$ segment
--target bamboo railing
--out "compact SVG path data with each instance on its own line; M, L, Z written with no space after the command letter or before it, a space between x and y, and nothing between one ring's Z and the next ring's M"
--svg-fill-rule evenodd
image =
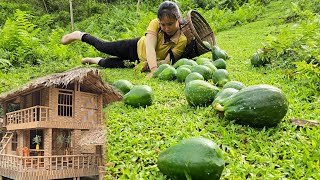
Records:
M48 121L49 119L49 107L41 106L36 106L32 107L16 111L7 113L6 114L8 125L11 124L17 124L33 122L38 121Z
M52 156L26 156L4 155L0 155L0 168L4 168L4 169L22 172L23 171L33 171L37 170L41 171L45 170L50 171L55 170L78 169L92 169L97 168L102 165L102 158L98 155L74 155Z

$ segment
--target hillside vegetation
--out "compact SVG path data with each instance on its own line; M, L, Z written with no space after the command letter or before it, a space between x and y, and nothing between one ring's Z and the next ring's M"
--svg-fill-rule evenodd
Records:
M319 167L320 163L320 127L299 127L291 123L289 119L315 120L320 121L320 72L319 65L320 55L319 0L313 1L302 0L292 3L288 0L283 1L264 1L253 1L234 8L230 7L226 9L191 4L187 1L180 1L184 13L191 8L197 8L213 28L217 44L231 56L226 65L232 80L240 81L247 86L257 84L269 84L280 88L287 96L289 103L289 110L285 117L277 127L260 129L236 124L219 118L211 107L190 107L183 92L185 85L174 81L162 81L156 78L146 79L145 74L133 69L100 69L104 79L109 84L121 79L129 80L135 85L148 85L154 90L154 104L145 108L134 108L121 102L111 104L104 108L105 118L105 126L107 130L108 163L106 179L168 179L157 169L157 159L160 152L186 138L200 136L213 140L223 151L226 163L221 179L320 179ZM31 79L55 72L60 72L80 65L81 57L105 56L86 44L76 43L66 46L59 44L61 36L69 31L68 27L64 27L55 21L57 16L50 14L33 15L32 10L27 11L21 10L12 11L0 27L0 93L22 85ZM76 22L76 28L108 40L112 40L135 37L143 35L148 22L155 17L156 8L148 4L140 4L138 11L133 1L130 7L125 3L112 3L107 5L105 10ZM259 68L251 67L250 58L258 49L268 50L265 56L271 59L271 64ZM211 58L210 52L201 56Z

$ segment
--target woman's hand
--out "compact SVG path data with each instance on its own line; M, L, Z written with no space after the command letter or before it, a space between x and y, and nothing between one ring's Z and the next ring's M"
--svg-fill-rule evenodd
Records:
M146 78L152 78L153 74L154 73L148 73L146 76Z
M153 74L157 69L157 66L153 66L155 67L151 68L150 73L149 72L146 76L146 78L152 78Z

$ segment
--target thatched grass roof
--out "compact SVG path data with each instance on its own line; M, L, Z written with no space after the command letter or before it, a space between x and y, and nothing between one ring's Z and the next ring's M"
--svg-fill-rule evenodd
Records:
M104 145L106 142L106 134L104 130L102 129L93 129L89 131L84 133L79 141L78 140L79 145L83 146L84 145Z
M33 90L38 88L53 87L66 87L71 84L74 84L75 81L81 83L81 89L86 91L104 95L103 100L104 104L111 103L109 102L117 101L122 99L122 95L118 91L114 89L112 85L104 83L99 73L99 70L94 68L77 68L64 72L50 75L38 78L17 89L1 94L0 95L0 103L6 101L22 94L25 94Z

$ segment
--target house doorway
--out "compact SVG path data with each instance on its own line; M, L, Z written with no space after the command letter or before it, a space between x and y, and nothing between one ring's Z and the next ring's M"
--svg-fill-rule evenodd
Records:
M68 155L73 154L72 149L72 143L71 145L72 139L72 130L70 129L53 129L52 134L53 134L52 149L52 154L55 155Z
M35 130L30 130L30 139L29 146L30 148L28 149L36 149L36 145L33 141L33 140L36 136L36 135L40 136L41 140L40 147L40 149L43 149L44 147L44 138L43 134L44 134L42 129L39 130L39 129Z

